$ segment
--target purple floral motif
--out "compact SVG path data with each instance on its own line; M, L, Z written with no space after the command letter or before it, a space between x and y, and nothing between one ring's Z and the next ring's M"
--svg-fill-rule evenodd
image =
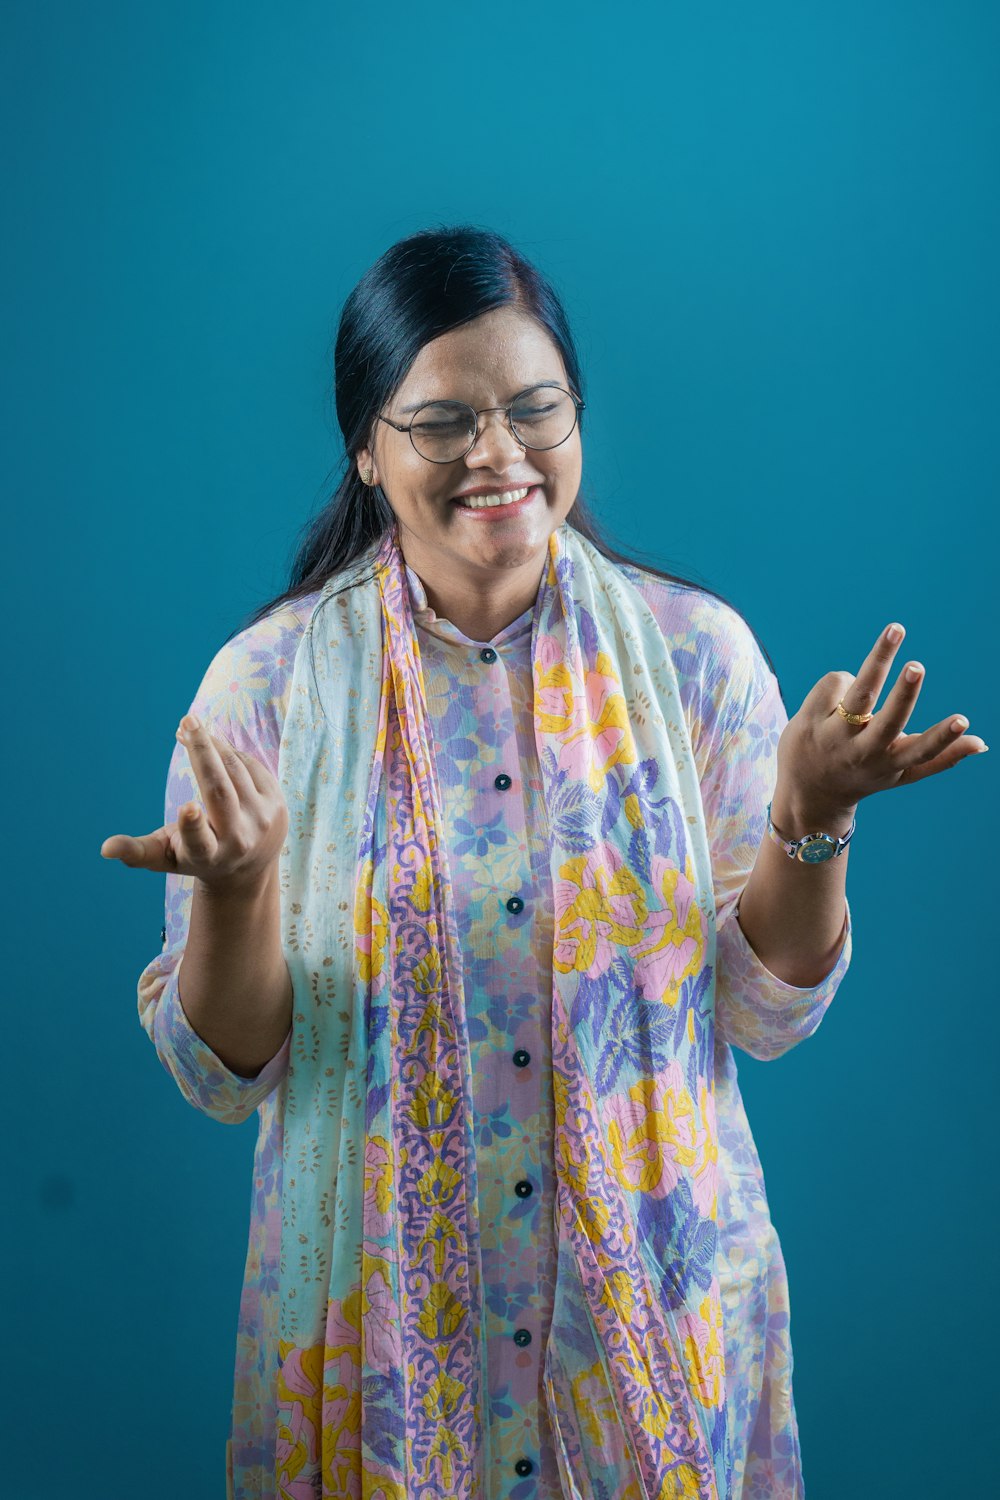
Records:
M491 818L477 825L470 823L468 819L461 817L455 818L454 827L459 836L454 851L458 857L470 854L482 857L487 854L491 846L501 846L506 842L507 834L502 824L502 817L499 812Z
M485 1149L489 1149L495 1141L510 1138L512 1131L509 1106L505 1104L490 1112L478 1122L478 1141L480 1146Z
M690 1297L693 1286L708 1292L712 1282L718 1234L716 1225L698 1212L688 1180L682 1176L671 1193L664 1197L641 1194L637 1219L648 1263L660 1273L660 1292L665 1306L673 1310L683 1307Z

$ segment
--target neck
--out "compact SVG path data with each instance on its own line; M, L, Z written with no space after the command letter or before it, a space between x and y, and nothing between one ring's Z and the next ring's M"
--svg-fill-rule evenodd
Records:
M488 589L462 580L452 580L442 589L419 573L430 605L436 615L448 621L466 636L475 641L491 641L535 602L542 573L542 565L538 565L529 578L515 584L513 580L507 580Z
M451 560L411 555L404 542L401 547L404 559L421 580L430 606L436 615L448 621L470 639L484 642L493 639L535 602L548 554L548 548L529 562L498 571L484 570L475 577L455 568Z

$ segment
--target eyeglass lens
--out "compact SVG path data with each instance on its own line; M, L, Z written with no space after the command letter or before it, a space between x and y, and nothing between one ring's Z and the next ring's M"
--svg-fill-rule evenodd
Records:
M557 446L568 439L577 422L577 407L571 396L559 388L543 387L527 391L517 397L510 410L510 422L515 435L525 448L543 450ZM477 432L477 416L473 409L463 403L442 401L425 405L414 414L410 427L411 442L421 455L435 462L453 461L465 455L473 445Z

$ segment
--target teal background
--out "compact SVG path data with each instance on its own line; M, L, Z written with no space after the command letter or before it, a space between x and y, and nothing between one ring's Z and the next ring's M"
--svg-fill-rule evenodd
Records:
M587 369L586 486L618 537L717 588L748 616L775 659L790 714L824 671L857 668L881 627L898 618L928 676L911 728L962 710L989 743L997 728L993 651L997 489L1000 11L990 3L547 4L504 7L300 4L7 2L3 53L6 567L12 700L6 738L8 1144L17 1206L3 1239L9 1323L2 1406L14 1492L120 1500L222 1497L237 1308L245 1253L254 1126L224 1129L185 1105L137 1023L135 981L159 949L163 880L99 859L105 836L157 827L174 730L215 650L253 607L282 588L298 528L331 491L340 455L331 404L333 336L343 297L393 240L434 222L483 222L509 235L564 291ZM993 754L862 805L850 862L854 963L819 1033L775 1064L740 1058L741 1078L789 1268L796 1391L808 1500L986 1494L994 1475L996 1176L992 1163L998 998L987 943L995 839Z

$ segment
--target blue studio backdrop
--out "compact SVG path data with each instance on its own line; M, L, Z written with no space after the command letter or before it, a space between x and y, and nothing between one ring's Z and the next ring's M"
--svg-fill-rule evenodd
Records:
M3 68L6 560L13 693L6 737L8 1134L17 1203L3 1238L9 1352L3 1369L8 1492L113 1500L221 1497L255 1123L225 1129L186 1106L138 1024L135 981L159 948L164 880L99 858L106 836L157 827L175 728L216 649L252 608L284 587L296 535L333 489L341 457L331 398L333 337L341 303L364 269L395 239L432 223L473 222L498 228L544 268L566 296L586 370L585 488L619 541L719 590L748 617L773 656L790 714L826 670L856 670L882 626L898 618L927 677L910 729L962 711L989 744L996 727L995 672L986 647L996 560L1000 85L1000 11L987 0L857 0L490 7L165 0L8 0ZM999 1032L987 942L996 752L861 805L847 883L856 934L852 968L818 1033L776 1063L737 1062L790 1275L796 1398L808 1500L985 1494L996 1469L989 1445L997 1329L990 1277L997 1221L989 1079Z

